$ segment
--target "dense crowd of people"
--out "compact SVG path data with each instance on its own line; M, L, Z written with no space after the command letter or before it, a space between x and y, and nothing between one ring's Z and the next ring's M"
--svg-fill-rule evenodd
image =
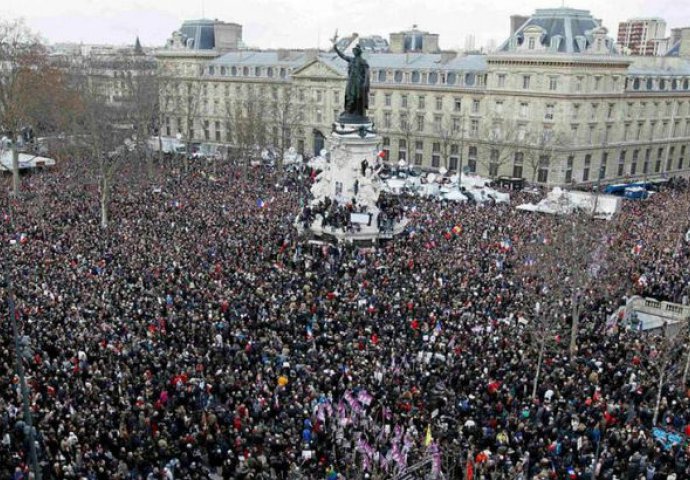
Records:
M687 299L690 278L689 249L683 238L689 223L690 189L680 180L643 202L626 202L611 222L591 221L593 230L606 232L603 274L592 278L584 292L577 350L571 358L567 343L572 295L559 300L562 311L552 315L553 333L541 354L534 307L551 295L525 269L550 269L550 265L524 261L536 238L547 238L562 219L513 209L528 194L512 193L513 205L444 204L432 200L402 197L394 208L410 219L404 233L378 246L331 245L298 237L293 224L305 200L307 176L286 175L277 183L274 174L258 169L245 178L227 171L215 181L199 173L164 176L156 191L146 182L119 182L113 197L111 226L101 229L97 193L73 186L61 171L43 172L24 179L25 198L0 197L0 238L3 272L13 280L20 330L38 453L44 479L391 478L403 472L442 478L525 479L690 479L686 435L690 433L689 391L681 382L682 365L662 363L662 339L623 328L607 328L608 317L635 293L678 302ZM0 478L28 478L29 452L9 321L3 320L0 341ZM679 443L659 439L652 424L659 399L658 431L679 436ZM0 290L2 319L8 319L6 281Z

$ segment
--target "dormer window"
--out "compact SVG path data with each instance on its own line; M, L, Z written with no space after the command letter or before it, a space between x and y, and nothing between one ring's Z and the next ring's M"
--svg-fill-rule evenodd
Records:
M528 41L528 49L533 50L535 49L536 41L537 40L533 37L530 37Z

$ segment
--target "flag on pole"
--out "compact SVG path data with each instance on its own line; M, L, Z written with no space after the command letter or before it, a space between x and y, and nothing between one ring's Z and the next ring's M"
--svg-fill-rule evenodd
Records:
M431 432L430 424L428 424L427 428L424 442L424 446L429 446L433 440Z

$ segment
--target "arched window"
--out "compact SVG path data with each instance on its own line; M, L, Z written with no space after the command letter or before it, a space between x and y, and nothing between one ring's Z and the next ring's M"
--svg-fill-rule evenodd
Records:
M430 72L428 76L428 83L434 85L432 84L436 84L438 81L438 73L436 72Z
M689 86L689 81L688 79L684 79L683 84L683 88L684 90L688 90Z
M649 78L646 81L646 89L649 90L653 90L653 79Z
M244 68L243 66L243 75L245 76L249 76L249 68L245 66Z
M379 70L378 73L378 81L381 82L386 82L387 72L384 70Z
M401 83L402 81L403 75L401 71L395 71L394 75L394 79L396 83Z
M420 72L416 71L413 71L411 77L411 81L414 83L419 83L420 79Z
M273 77L273 69L272 67L268 67L267 70L267 76L269 77Z
M209 65L208 70L209 75L214 75L215 71L215 70L214 66L210 66Z
M633 90L639 90L640 86L640 79L638 78L634 78L633 81L632 86Z
M237 68L234 66L232 66L231 69L231 74L232 76L236 76L237 74Z
M664 79L660 79L659 84L659 90L665 90L666 88L666 80Z
M465 85L470 86L474 86L476 78L476 75L473 73L469 73L465 74Z
M254 73L256 77L260 77L261 75L261 68L259 67L255 67L255 71Z
M673 79L671 83L671 89L673 90L677 90L678 84L676 79Z
M286 69L285 68L281 68L280 71L280 78L285 79L287 75Z
M220 68L220 75L222 76L226 75L226 67L222 66Z
M452 72L449 72L447 75L446 83L449 85L455 85L456 81L457 81L457 77L456 73Z

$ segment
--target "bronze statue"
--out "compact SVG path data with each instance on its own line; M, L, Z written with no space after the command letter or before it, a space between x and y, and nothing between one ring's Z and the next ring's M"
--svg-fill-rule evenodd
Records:
M335 52L348 63L348 79L345 94L344 113L353 116L366 118L366 110L368 107L368 101L370 85L369 80L369 64L361 57L362 51L359 45L355 46L353 50L354 57L347 56L338 49L336 44L337 38L337 32L332 40Z

